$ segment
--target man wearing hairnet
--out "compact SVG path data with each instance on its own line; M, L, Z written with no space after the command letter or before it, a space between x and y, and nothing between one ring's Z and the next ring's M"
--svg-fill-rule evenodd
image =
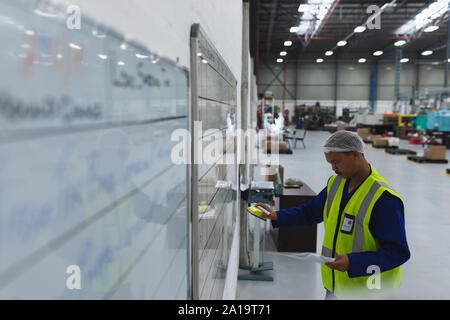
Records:
M364 156L364 143L357 134L347 131L338 131L328 138L324 146L325 157L336 174L329 178L327 185L320 193L307 204L274 212L270 207L262 203L256 204L271 212L265 218L272 219L273 227L293 227L317 224L324 221L325 232L321 255L336 260L321 265L322 281L326 291L326 299L349 298L367 299L372 298L387 298L401 283L401 265L410 258L410 252L407 244L404 219L404 208L402 199L382 176L367 161Z

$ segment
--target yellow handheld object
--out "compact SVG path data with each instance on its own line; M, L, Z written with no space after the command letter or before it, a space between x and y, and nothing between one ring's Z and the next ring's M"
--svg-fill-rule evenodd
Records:
M255 216L260 219L265 220L263 221L267 220L261 216L263 213L263 211L257 207L251 207L253 206L249 207L247 208L249 209L247 209L249 213Z

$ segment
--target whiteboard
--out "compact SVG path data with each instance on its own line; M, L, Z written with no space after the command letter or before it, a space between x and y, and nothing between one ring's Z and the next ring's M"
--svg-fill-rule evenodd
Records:
M126 41L122 34L83 16L81 30L67 30L63 8L51 7L40 2L0 0L0 36L2 43L0 50L0 225L0 299L187 299L188 268L187 197L187 165L177 165L171 162L171 151L176 143L169 139L174 129L187 129L188 91L187 71L169 60L159 57L136 42ZM65 272L69 266L78 266L80 271L80 288L72 288L68 282L74 274ZM41 15L46 10L60 15Z
M214 163L204 162L193 165L192 176L192 202L193 222L192 234L194 246L193 250L194 272L194 286L198 286L193 294L200 299L222 299L229 260L233 233L236 221L237 211L236 190L238 183L237 174L238 170L236 146L235 139L227 137L227 132L234 132L237 106L237 81L230 69L199 24L194 24L191 28L191 77L192 117L191 121L201 123L201 132L195 132L193 138L198 143L194 144L193 155L198 154L201 144L203 152L203 161L207 155L208 149L213 143L215 139L222 141L223 153L217 152ZM208 140L213 135L214 139Z

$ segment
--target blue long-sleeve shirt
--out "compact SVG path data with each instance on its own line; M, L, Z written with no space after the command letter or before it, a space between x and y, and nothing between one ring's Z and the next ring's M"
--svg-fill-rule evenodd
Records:
M376 265L380 267L381 272L388 271L401 265L407 261L410 257L410 252L407 244L404 219L404 209L402 201L398 198L385 191L374 205L369 223L369 230L379 243L379 249L376 251L353 253L347 254L350 265L348 272L350 278L370 275L372 273L367 273L367 268L372 265ZM327 196L327 188L325 187L320 193L306 204L288 209L284 209L277 211L278 219L272 221L273 227L288 227L305 226L317 224L323 222L323 211ZM351 197L358 188L354 189L351 193L348 193L348 188L349 180L347 180L344 187L341 203L341 210L347 204Z

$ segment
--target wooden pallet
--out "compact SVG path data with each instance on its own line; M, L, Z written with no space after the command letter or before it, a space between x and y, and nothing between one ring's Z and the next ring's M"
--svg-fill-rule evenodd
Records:
M372 144L373 148L382 149L389 149L387 148L392 149L398 149L398 146L377 146L373 145Z
M417 155L417 152L411 150L405 149L399 149L391 148L387 148L385 151L390 154L397 155Z
M419 156L408 156L407 159L415 162L422 163L448 163L448 161L447 159L439 160L426 159L426 158Z

